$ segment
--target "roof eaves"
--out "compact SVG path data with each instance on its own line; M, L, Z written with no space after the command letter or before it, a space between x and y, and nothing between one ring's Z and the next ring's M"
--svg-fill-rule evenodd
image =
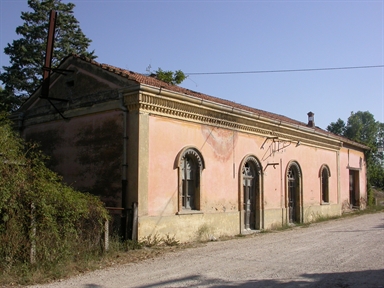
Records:
M97 66L98 66L105 70L128 79L135 81L139 84L146 86L150 86L167 90L172 93L183 94L198 99L198 101L206 101L230 107L234 111L235 109L253 113L260 118L264 118L278 122L287 124L289 126L297 126L298 129L303 130L310 130L318 134L336 139L349 144L366 150L370 149L368 146L361 144L317 127L308 127L306 123L292 119L283 115L277 114L254 108L231 101L219 98L198 92L185 88L167 83L156 78L120 68L106 64L101 64L92 59L74 54L71 55L73 56Z

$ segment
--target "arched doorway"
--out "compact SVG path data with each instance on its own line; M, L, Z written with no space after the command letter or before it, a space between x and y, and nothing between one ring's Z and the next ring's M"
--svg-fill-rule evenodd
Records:
M301 205L302 200L301 191L302 191L301 184L301 170L297 162L292 162L288 167L286 177L286 193L287 213L288 223L302 223L302 203Z
M241 203L242 217L242 231L257 230L262 229L262 202L261 183L262 171L261 166L258 161L255 157L250 156L243 161L241 179L241 188L242 192L240 197Z

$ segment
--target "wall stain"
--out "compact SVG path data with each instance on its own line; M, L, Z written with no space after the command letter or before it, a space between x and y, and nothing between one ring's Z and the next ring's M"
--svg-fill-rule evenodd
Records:
M62 132L56 129L55 130L51 129L53 130L48 130L40 132L34 132L26 135L26 142L36 143L40 146L40 150L42 151L44 155L49 156L45 163L48 168L52 170L56 170L55 168L61 163L61 159L55 152L61 145L64 141L61 135Z
M201 131L206 140L206 142L213 148L215 157L221 162L225 162L229 159L232 154L234 148L236 147L238 136L237 132L221 128L202 125L201 127Z
M122 124L117 122L114 118L101 123L89 124L78 129L74 144L77 149L76 162L81 164L80 175L91 184L81 189L101 197L107 206L116 207L121 207L121 172L123 144L123 140Z

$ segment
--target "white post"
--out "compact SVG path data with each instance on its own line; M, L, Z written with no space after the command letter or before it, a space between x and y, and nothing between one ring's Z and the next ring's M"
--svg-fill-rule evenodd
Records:
M104 225L104 245L105 243L104 248L105 252L109 250L109 221L107 218Z

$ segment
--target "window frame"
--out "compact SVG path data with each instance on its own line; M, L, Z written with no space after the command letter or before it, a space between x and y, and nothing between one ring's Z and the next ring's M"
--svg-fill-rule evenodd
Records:
M194 147L189 146L181 150L178 155L176 160L178 172L178 209L177 214L186 214L201 213L201 188L202 172L205 168L205 164L202 155L199 150ZM187 178L191 178L192 183L195 188L192 195L194 199L193 204L188 208L186 200L188 196L192 196L188 192L191 185L187 185ZM186 171L187 165L186 161L192 162L192 170Z
M328 165L324 164L320 167L319 173L320 185L320 202L322 205L326 205L330 203L330 193L329 178L331 177L331 173L329 168ZM326 176L326 180L325 178Z

